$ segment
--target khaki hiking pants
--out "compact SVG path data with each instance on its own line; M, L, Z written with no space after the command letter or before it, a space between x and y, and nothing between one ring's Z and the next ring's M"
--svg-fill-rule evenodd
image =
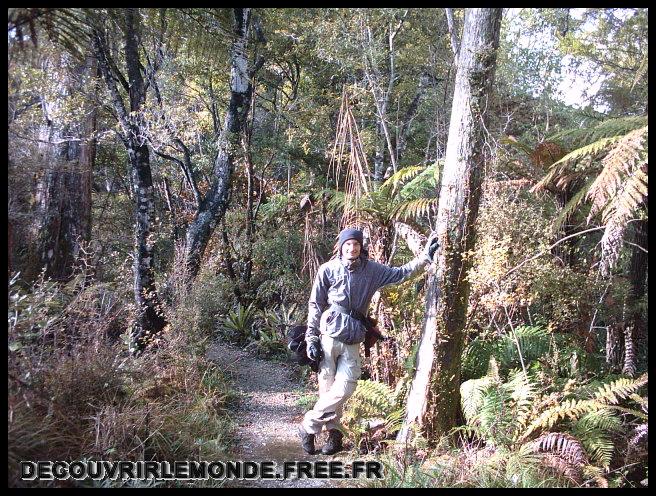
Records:
M325 358L321 361L318 377L319 391L319 399L313 408L305 414L302 425L306 432L313 434L319 434L324 426L329 430L340 428L340 420L344 404L356 389L357 382L361 374L361 360L359 352L360 344L347 345L326 335L321 335L321 342Z

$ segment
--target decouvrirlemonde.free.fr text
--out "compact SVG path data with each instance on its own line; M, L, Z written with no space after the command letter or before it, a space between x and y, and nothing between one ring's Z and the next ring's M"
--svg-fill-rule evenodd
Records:
M103 480L108 479L113 480L138 479L175 480L224 479L235 480L309 478L325 479L364 478L383 478L381 462L355 460L349 466L340 461L287 461L280 463L273 461L128 461L83 460L85 461L21 461L21 479L26 480Z

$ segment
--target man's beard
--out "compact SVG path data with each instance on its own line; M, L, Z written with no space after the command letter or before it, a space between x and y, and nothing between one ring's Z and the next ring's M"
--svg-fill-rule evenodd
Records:
M359 254L358 256L352 259L344 256L346 264L345 262L345 264L348 270L353 270L357 268L360 265L361 261Z

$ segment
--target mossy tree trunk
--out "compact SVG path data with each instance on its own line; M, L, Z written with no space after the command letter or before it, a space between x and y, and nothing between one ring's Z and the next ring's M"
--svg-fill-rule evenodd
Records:
M44 119L40 134L41 141L39 150L44 170L37 185L36 199L37 209L36 233L37 239L35 267L28 273L28 279L32 278L43 268L45 277L60 281L68 281L72 276L83 243L91 239L91 195L92 171L95 158L95 141L93 137L96 126L96 111L93 102L86 103L79 119L63 124L54 116L60 112L60 102L80 92L93 76L96 68L94 59L90 57L76 67L66 55L62 55L61 61L65 77L60 85L58 98L51 100L41 99Z
M465 253L473 248L475 240L475 225L478 213L484 162L484 121L489 91L495 70L502 9L467 9L464 30L458 60L458 68L436 226L440 247L436 255L437 270L429 275L424 324L416 361L416 370L408 397L405 422L396 440L408 442L414 427L424 431L430 438L434 438L449 431L457 422L460 405L460 370L469 287L466 277L469 266L465 258Z

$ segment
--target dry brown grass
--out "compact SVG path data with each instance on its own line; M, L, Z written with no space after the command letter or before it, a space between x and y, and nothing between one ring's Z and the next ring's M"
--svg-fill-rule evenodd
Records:
M180 460L219 459L225 456L231 428L226 408L232 397L229 385L219 370L205 359L199 340L179 325L170 326L156 348L137 358L129 356L126 346L108 333L109 327L127 329L127 319L120 316L118 299L103 306L98 299L104 289L91 286L65 295L66 288L33 288L15 309L14 318L9 327L9 343L16 343L9 356L8 401L8 486L67 485L61 482L29 482L20 480L20 461L101 459L108 460ZM184 322L181 317L172 322Z

